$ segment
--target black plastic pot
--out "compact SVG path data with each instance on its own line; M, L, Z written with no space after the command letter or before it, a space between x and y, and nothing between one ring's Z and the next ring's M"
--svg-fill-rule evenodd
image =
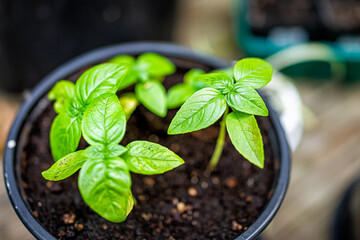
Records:
M9 134L5 151L4 162L4 173L6 186L9 197L16 212L20 219L32 234L38 239L56 239L40 225L32 215L30 210L26 206L21 194L22 191L20 155L18 143L20 139L20 134L27 117L42 96L46 94L56 81L73 74L77 72L84 67L119 54L132 54L136 55L141 53L150 51L159 53L169 57L179 57L193 61L206 64L215 68L221 68L229 66L229 63L209 56L196 53L189 49L170 44L158 43L133 43L131 44L124 44L107 47L92 51L77 58L65 64L58 68L41 81L33 91L28 100L24 103L15 120ZM273 151L280 161L280 167L276 186L272 197L263 212L258 218L246 231L236 238L237 240L250 239L254 239L263 231L273 218L280 206L284 198L290 177L290 152L286 138L276 113L269 106L270 116L270 121L274 130L270 134L270 138L275 142Z

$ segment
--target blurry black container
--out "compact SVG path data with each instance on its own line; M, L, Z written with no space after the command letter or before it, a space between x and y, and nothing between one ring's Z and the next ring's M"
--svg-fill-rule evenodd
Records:
M32 87L46 74L62 63L86 51L105 45L122 42L141 40L171 40L172 33L175 17L176 0L104 0L100 1L88 0L0 0L0 89L15 92L19 92Z

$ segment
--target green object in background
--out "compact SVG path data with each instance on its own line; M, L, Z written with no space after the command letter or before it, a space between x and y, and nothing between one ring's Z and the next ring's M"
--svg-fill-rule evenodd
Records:
M360 45L356 36L340 35L336 41L322 41L315 43L310 42L305 28L287 27L280 27L282 33L275 37L269 35L258 35L254 34L249 22L251 18L250 5L250 0L233 0L233 24L235 37L239 45L248 56L263 57L261 58L269 57L268 60L273 64L271 59L275 59L273 55L285 49L299 45L303 47L307 52L296 51L297 55L287 55L283 60L287 62L290 58L292 65L289 61L286 66L279 68L275 67L290 76L295 77L308 77L318 79L326 79L333 78L335 73L335 78L339 78L339 76L349 82L360 81ZM309 48L304 47L309 43ZM304 54L309 52L309 57ZM300 55L299 59L294 58L294 56L298 57ZM269 29L269 32L275 29Z

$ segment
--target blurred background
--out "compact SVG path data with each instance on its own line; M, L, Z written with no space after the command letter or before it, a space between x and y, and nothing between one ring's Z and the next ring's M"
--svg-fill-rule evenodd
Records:
M352 200L357 193L359 199L360 187L353 185L353 190L347 199L349 204L341 205L345 211L339 211L339 206L348 188L360 175L360 2L356 0L201 0L194 1L188 0L131 0L124 1L106 0L102 1L38 0L29 1L23 0L0 0L0 169L2 173L2 153L8 131L19 107L33 86L57 66L86 51L110 44L133 41L151 40L172 42L231 61L247 56L265 57L277 70L270 86L263 90L268 96L279 113L290 142L293 153L291 182L284 202L275 218L263 234L264 239L360 239L360 202ZM9 203L1 176L0 181L0 237L8 240L33 239L17 218Z

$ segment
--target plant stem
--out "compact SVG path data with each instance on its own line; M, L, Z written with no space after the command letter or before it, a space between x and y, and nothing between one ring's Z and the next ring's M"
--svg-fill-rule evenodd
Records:
M213 170L214 170L218 163L222 153L225 140L226 132L226 118L228 114L229 110L229 109L227 106L224 114L220 123L220 128L215 149L207 167L204 173L206 175L204 176L209 176Z

